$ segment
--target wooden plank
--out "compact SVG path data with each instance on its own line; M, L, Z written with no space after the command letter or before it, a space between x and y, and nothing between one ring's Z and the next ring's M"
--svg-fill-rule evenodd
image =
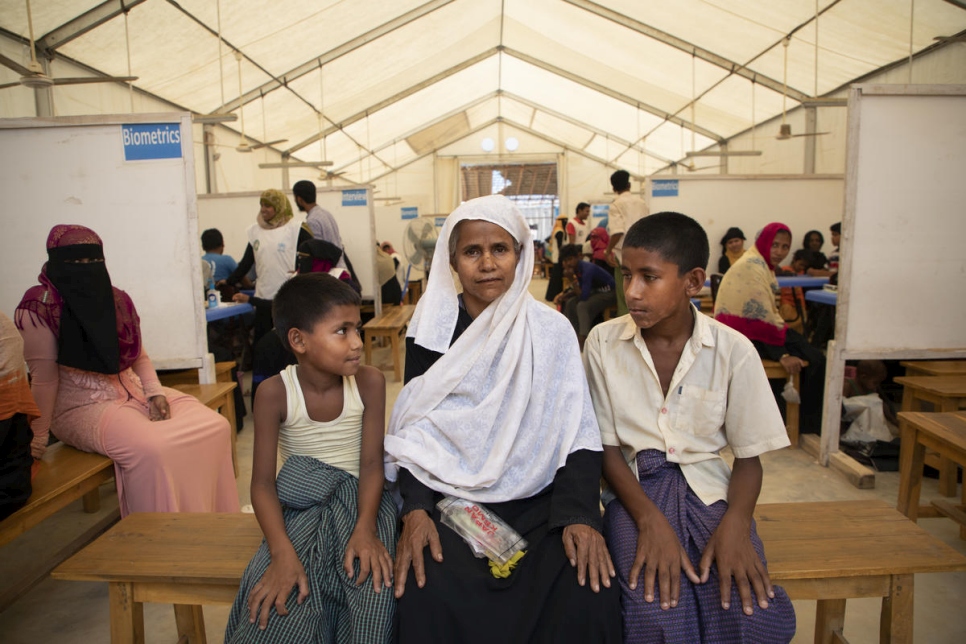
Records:
M843 474L849 482L859 489L873 489L875 485L875 471L870 468L859 463L843 452L830 452L829 457L829 467ZM820 458L820 436L813 434L802 434L799 438L799 446L807 453L817 459Z
M175 604L174 608L177 630L179 637L179 641L183 640L190 644L207 644L202 606L196 605Z
M784 579L776 581L772 576L771 581L785 589L790 598L797 600L841 599L885 597L889 593L891 586L891 577L886 575L853 578L817 579Z
M943 397L966 397L966 375L949 375L945 376L905 376L897 377L893 380L898 384Z
M957 522L961 525L966 525L966 513L961 508L961 507L943 499L935 499L930 502L941 514Z
M143 606L132 599L132 583L110 583L109 588L111 644L144 644Z
M883 599L880 620L880 642L890 642L894 644L913 644L913 622L914 578L912 574L893 576L891 594Z
M931 376L954 375L966 375L966 361L962 360L935 360L931 361L901 361L900 365L906 368L906 376Z
M177 583L135 583L133 594L135 601L150 603L212 604L231 605L236 597L240 584L240 575L238 580L227 580L219 584Z
M51 574L52 578L93 581L117 581L209 584L238 583L244 569L261 542L262 535L254 516L250 514L196 513L134 513L124 519L85 549L56 568Z
M835 633L841 633L844 628L844 624L846 605L846 599L821 599L817 601L815 624L815 644L831 644L835 641Z

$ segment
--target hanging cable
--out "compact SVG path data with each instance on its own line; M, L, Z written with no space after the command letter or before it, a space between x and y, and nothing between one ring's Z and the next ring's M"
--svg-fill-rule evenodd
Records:
M124 8L124 21L126 45L127 61L127 75L132 76L132 70L129 33L128 17L129 9ZM133 84L128 82L129 89L130 111L134 114Z

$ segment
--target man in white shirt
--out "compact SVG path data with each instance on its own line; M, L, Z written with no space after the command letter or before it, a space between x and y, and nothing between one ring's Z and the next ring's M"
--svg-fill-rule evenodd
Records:
M588 238L591 229L589 220L591 208L589 204L582 202L577 206L575 213L575 217L570 219L566 227L566 231L568 236L568 243L582 247Z
M314 238L329 242L333 244L343 251L343 255L335 265L339 268L347 268L345 257L345 249L342 242L338 225L333 215L319 206L316 202L317 195L316 186L310 181L302 180L295 183L293 190L295 201L299 211L307 213L306 223L311 231Z
M624 315L628 311L624 296L622 278L620 269L621 253L624 234L632 224L649 214L646 203L638 196L630 193L630 174L626 171L620 170L613 173L610 178L611 185L617 196L610 206L609 211L608 233L610 237L605 254L605 259L611 266L615 267L615 277L617 297L618 316Z

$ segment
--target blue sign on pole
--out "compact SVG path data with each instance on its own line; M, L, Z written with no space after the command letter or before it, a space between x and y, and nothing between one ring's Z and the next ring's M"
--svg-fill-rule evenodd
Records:
M417 218L418 214L418 207L401 207L401 219L404 220L413 219Z
M180 123L157 123L153 124L125 124L121 125L125 161L163 159L182 158L181 136Z
M342 206L367 206L367 191L364 189L353 189L351 190L342 190Z
M656 179L652 181L652 197L676 197L679 193L679 182L677 179L669 180L660 180Z

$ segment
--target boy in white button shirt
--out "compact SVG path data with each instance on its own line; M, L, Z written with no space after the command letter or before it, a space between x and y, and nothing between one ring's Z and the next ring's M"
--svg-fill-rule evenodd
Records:
M629 314L594 327L586 341L584 361L604 446L604 477L612 494L605 513L605 535L621 583L625 642L718 641L789 642L796 631L793 606L784 591L769 581L761 542L751 519L763 480L759 454L790 445L756 349L743 335L699 313L689 302L704 285L709 249L706 233L696 221L678 213L665 212L645 217L630 227L624 239L621 269ZM736 457L732 471L718 453L727 445Z

